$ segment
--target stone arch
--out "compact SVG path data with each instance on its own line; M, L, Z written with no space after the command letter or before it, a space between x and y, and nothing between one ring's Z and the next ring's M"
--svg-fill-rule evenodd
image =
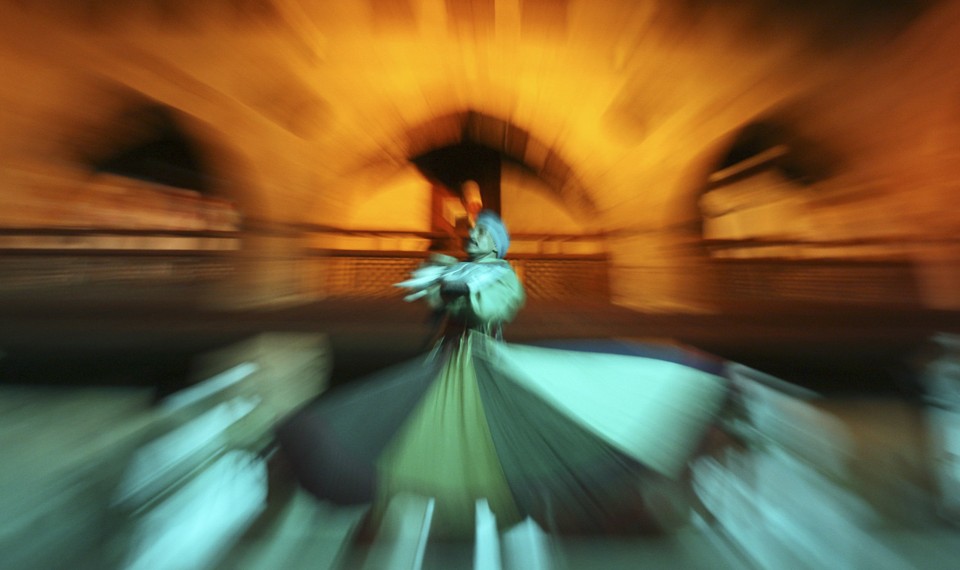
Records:
M206 122L181 110L136 94L129 97L104 123L92 128L93 134L87 137L77 159L93 173L107 173L195 191L205 195L233 202L241 214L241 221L257 218L266 206L257 189L257 177L251 161L229 143L225 134Z
M690 164L673 205L672 219L686 220L690 231L702 237L704 233L704 215L702 201L710 192L765 171L771 171L788 186L799 191L817 184L837 174L843 167L843 155L827 143L815 139L802 132L787 115L759 117L717 139L703 151Z
M597 208L588 190L579 179L573 168L564 158L559 150L539 139L533 134L508 120L472 110L463 110L436 116L409 129L406 134L406 155L413 161L438 149L464 144L474 145L496 152L505 160L517 165L544 182L565 207L581 215L592 217L596 212Z

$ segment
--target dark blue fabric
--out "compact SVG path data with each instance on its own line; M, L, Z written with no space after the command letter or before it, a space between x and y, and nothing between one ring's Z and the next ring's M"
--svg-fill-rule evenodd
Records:
M474 361L478 385L486 418L497 454L516 503L523 515L533 517L544 529L570 534L587 534L617 532L645 532L659 530L654 521L647 515L642 493L644 480L660 477L569 418L510 378L493 363L476 355Z
M322 396L319 400L287 418L277 427L276 436L281 449L290 462L301 485L315 496L341 504L354 504L372 501L376 491L376 460L415 408L438 375L443 360L419 357L376 373L366 379L340 388Z

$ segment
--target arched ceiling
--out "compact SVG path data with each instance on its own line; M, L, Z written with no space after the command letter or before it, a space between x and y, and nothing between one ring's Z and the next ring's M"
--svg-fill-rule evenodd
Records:
M732 140L743 126L811 95L869 61L876 47L889 45L931 10L932 1L668 0L233 0L190 1L48 0L39 3L7 2L2 58L20 81L0 87L4 103L19 98L19 108L33 113L29 124L6 119L5 135L70 138L71 131L37 127L46 123L69 124L72 116L111 116L111 100L89 85L113 83L204 120L251 162L265 186L270 218L336 218L344 188L407 168L410 159L430 149L464 139L484 144L529 167L573 207L590 214L597 225L610 228L649 227L673 223L678 214L669 208L677 193L690 192L691 175L716 158L720 141ZM35 92L51 100L41 105L24 93Z

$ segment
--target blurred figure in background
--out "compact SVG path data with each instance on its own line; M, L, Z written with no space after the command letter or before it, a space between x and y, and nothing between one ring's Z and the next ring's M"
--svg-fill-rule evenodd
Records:
M483 208L483 204L479 184L472 180L465 181L461 188L461 192L462 198L470 225L472 226L477 222L477 217Z

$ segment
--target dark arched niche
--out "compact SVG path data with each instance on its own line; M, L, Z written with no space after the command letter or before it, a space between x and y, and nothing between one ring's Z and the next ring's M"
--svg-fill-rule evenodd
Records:
M200 144L182 129L175 118L175 111L162 105L147 105L126 112L120 120L126 125L126 136L116 133L115 144L103 150L101 156L91 157L89 165L94 172L113 174L157 184L196 191L206 195L212 194L216 187L215 177L207 163Z
M540 179L570 211L590 218L596 211L596 205L570 165L557 150L546 144L521 127L499 118L473 111L461 111L438 116L407 131L408 152L411 162L428 178L456 191L465 180L476 180L485 191L483 180L496 176L496 183L488 184L491 202L487 202L488 196L484 196L485 203L499 206L499 186L500 164L511 163Z
M96 174L110 174L161 185L194 191L202 195L232 201L245 219L258 217L266 209L257 192L256 174L250 162L228 142L226 135L211 125L185 112L138 95L132 95L105 122L87 127L91 130L84 138L84 149L77 151L79 161Z

